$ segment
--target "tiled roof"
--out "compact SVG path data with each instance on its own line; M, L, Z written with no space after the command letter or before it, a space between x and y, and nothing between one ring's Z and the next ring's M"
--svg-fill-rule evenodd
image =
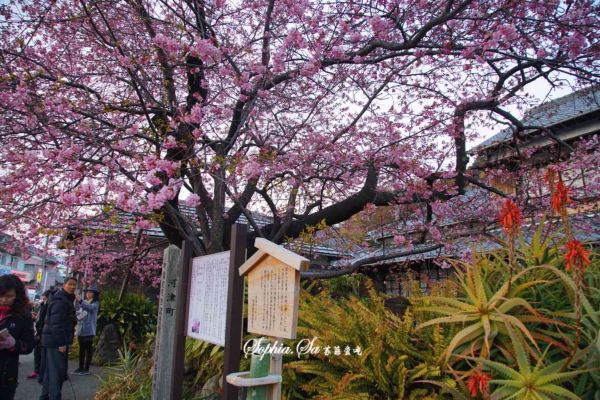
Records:
M551 101L543 104L528 111L522 121L524 125L531 126L535 126L550 127L577 117L583 115L596 111L600 109L600 86L593 86ZM470 151L472 154L512 139L512 128L506 128L495 135L482 142ZM524 132L529 135L533 130Z
M373 265L383 265L411 261L431 259L443 257L456 257L459 253L476 248L480 251L492 251L497 250L500 246L497 242L489 239L483 240L479 240L473 237L458 239L454 249L443 248L423 253L398 257L374 263ZM585 243L600 243L600 212L589 212L571 216L573 226L582 228L576 230L575 236L579 240ZM360 254L349 260L347 259L336 263L336 265L343 266L358 261L363 258L385 255L382 248L372 252ZM526 240L531 238L535 229L535 223L524 224L523 234ZM436 243L426 243L413 246L415 250L429 247ZM495 236L500 236L502 233L500 228L487 232ZM557 231L561 231L561 220L552 221L547 220L546 223L554 223L558 225ZM386 251L390 251L389 247Z
M106 230L114 230L124 232L130 232L135 222L133 215L128 213L119 212L117 221L111 219L110 215L102 214L98 215L85 226L89 229ZM298 251L304 254L311 254L328 256L333 257L343 257L349 255L344 252L337 249L327 243L312 244L300 243L295 244L293 242L286 246L291 248L295 246L298 247ZM184 218L197 229L199 229L194 208L182 205L178 206ZM259 227L266 226L272 222L271 218L262 214L255 213L251 216ZM164 238L164 234L159 226L154 226L144 230L147 235L157 238ZM249 223L245 215L242 213L236 222L242 224L246 224L250 232L255 231Z
M395 232L406 234L423 231L423 226L422 222L416 219L409 219L400 221L391 221L382 225L382 226L368 232L367 237L371 240L376 240L393 237ZM465 193L448 200L464 211L470 209L476 216L478 208L483 204L490 201L490 192L478 187L467 187ZM445 215L440 218L434 214L432 222L439 228L447 227L455 224L473 222L463 218L456 214ZM480 217L473 217L474 221L478 221Z
M132 213L118 212L116 220L109 214L100 214L91 219L86 225L86 228L91 229L127 231L131 230L135 223L135 219ZM179 205L179 209L183 217L193 226L197 229L199 229L194 208L182 205ZM271 219L267 216L259 214L253 214L252 217L259 227L261 227L271 223ZM156 237L165 237L159 226L154 226L144 230L148 235ZM242 214L236 221L241 224L247 224L252 232L253 228L249 223L245 215Z
M438 258L439 257L445 256L443 248L421 253L398 257L385 260L374 263L373 265L391 264L403 261ZM399 249L395 248L388 248L386 249L381 248L371 252L364 252L356 255L351 259L346 259L338 261L333 264L335 266L342 267L349 264L352 264L366 258L385 256L386 251L389 254L391 250L395 251ZM406 251L414 250L416 253L421 249L430 248L434 243L426 243L424 244L420 244L414 245L411 249L405 248Z

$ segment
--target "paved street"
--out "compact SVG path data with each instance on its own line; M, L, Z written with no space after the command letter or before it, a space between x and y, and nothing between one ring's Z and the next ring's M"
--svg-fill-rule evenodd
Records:
M71 384L68 380L63 386L62 395L62 400L92 400L94 396L99 380L98 374L103 373L101 368L92 366L91 371L92 375L86 376L81 376L70 374ZM19 385L17 389L15 400L37 400L41 392L41 387L36 380L27 380L26 376L30 374L33 369L33 353L20 357L19 376ZM77 368L77 363L71 360L69 363L69 373Z

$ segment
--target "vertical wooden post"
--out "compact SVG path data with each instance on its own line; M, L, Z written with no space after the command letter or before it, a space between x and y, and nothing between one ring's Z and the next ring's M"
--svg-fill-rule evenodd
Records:
M171 245L164 250L163 260L161 282L155 350L154 359L153 387L152 392L152 400L160 400L171 399L173 380L173 361L175 358L175 319L178 309L175 308L176 304L177 273L181 250L176 245Z
M238 269L245 261L247 228L246 224L234 224L232 228L230 245L231 255L230 259L228 288L226 330L224 356L223 385L223 400L238 400L238 388L226 382L226 376L231 373L238 372L240 367L240 356L242 344L242 327L244 292L244 278L239 274Z
M190 265L193 257L193 249L190 243L184 242L177 271L176 300L175 333L174 342L175 351L172 370L173 370L170 400L180 400L182 397L182 392L184 380L185 352L187 311L189 298L188 290L189 286Z
M267 353L263 355L264 351L271 342L268 340L263 339L260 346L257 346L257 350L256 354L252 354L251 359L250 371L249 378L257 378L266 377L270 372L270 355ZM266 396L269 390L267 386L248 387L246 400L267 400L271 398Z
M270 374L275 375L282 375L282 371L283 355L279 353L271 354L270 361ZM270 400L281 400L282 388L282 382L276 384L268 386L267 399ZM279 345L283 346L284 344L283 339L279 338L275 338L275 348Z

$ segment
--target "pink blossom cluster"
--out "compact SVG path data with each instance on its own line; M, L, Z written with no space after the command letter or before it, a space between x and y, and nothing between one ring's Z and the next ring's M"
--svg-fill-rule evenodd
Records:
M191 56L198 57L206 62L212 62L219 61L221 54L220 50L214 46L211 40L207 39L200 39L191 47L189 52Z
M154 41L155 44L166 52L171 55L176 55L181 49L181 44L177 40L160 33L155 36Z

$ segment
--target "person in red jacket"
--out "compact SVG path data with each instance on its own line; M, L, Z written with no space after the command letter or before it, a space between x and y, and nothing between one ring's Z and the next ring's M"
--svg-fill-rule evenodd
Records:
M18 379L19 354L29 354L33 350L34 342L33 322L29 303L24 286L20 279L14 275L2 275L0 279L0 400L14 400Z

